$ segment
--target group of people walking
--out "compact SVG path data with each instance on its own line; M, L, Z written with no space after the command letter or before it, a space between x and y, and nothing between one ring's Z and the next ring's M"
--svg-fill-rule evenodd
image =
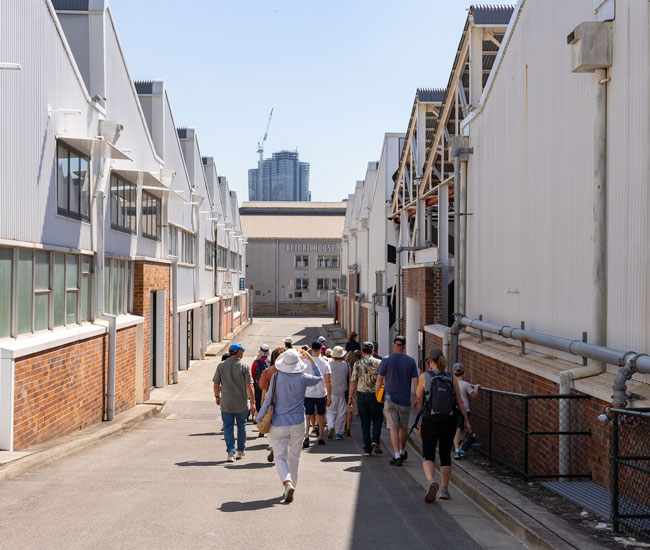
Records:
M465 451L460 444L471 431L468 398L478 395L478 386L473 387L462 379L464 371L462 364L454 365L454 376L446 371L446 362L440 349L430 349L425 362L425 372L420 373L415 360L406 354L406 339L398 334L393 341L393 353L383 358L379 357L372 342L359 343L352 332L344 348L339 345L329 349L323 336L309 345L296 350L291 337L284 338L283 345L271 351L267 344L261 344L251 368L241 362L245 348L239 343L231 344L228 355L218 366L213 378L215 399L221 410L228 463L245 457L246 419L251 415L259 424L260 438L268 424L269 462L274 462L284 488L284 502L292 502L298 478L300 453L311 446L310 431L317 437L315 445L325 445L325 438L339 440L351 435L353 411L359 416L364 456L382 455L381 434L384 417L390 433L393 455L389 461L390 466L399 467L409 458L406 448L412 409L420 410L424 473L427 479L426 502L450 498L448 486L451 473L451 457L461 458ZM434 463L437 448L440 459L440 483L435 480ZM236 442L234 431L235 423L237 427Z

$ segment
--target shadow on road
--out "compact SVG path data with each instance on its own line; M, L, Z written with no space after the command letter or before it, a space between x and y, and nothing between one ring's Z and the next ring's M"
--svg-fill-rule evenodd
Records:
M192 434L188 434L189 437L211 436L215 436L220 435L221 432L208 432L206 433L200 433Z
M178 462L174 464L181 467L196 466L205 467L221 465L227 463L224 459L223 461L190 461Z
M248 502L237 502L235 501L223 503L218 510L222 512L232 512L251 511L269 508L281 503L284 497L280 496L274 498Z
M244 470L249 469L260 469L271 468L275 465L272 463L252 462L248 463L244 462L246 463L241 463L233 465L226 466L227 469L240 469Z

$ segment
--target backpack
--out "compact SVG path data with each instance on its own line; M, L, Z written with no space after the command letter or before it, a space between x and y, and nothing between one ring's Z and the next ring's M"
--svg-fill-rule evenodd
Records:
M256 366L254 380L253 380L255 388L259 387L259 381L263 373L269 365L269 361L258 359L255 362Z
M453 381L452 373L441 373L433 374L431 370L426 372L426 381L424 398L422 408L422 414L424 419L440 419L454 415L456 406L456 396Z

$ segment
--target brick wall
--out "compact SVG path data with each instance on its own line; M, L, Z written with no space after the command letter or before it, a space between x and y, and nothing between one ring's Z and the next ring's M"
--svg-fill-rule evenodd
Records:
M279 315L287 316L296 315L329 315L329 306L327 302L315 303L287 302L281 302L278 307ZM276 314L276 307L275 303L264 303L254 302L254 315L272 316Z
M165 342L166 346L166 379L170 384L172 354L171 350L172 332L173 328L169 306L170 294L170 277L171 271L169 265L143 261L136 261L134 268L134 314L144 317L144 346L143 369L143 394L145 402L149 398L151 385L150 375L151 295L151 291L166 290L165 314L166 332Z
M103 419L105 408L105 388L108 359L108 335L102 335L21 358L15 362L14 447L18 450L71 433ZM115 414L135 406L136 326L118 331L116 345L116 381Z
M570 402L571 429L591 431L591 436L579 437L579 444L574 444L570 452L570 466L573 471L591 472L593 481L609 489L609 428L604 428L595 420L606 402L593 398ZM533 395L559 394L558 384L518 368L513 365L462 347L459 350L459 359L465 366L465 379L473 384L504 391ZM531 471L543 472L556 467L559 460L558 436L530 436L529 461ZM529 401L529 431L559 431L559 400L534 400ZM511 461L523 460L523 446L522 435L514 430L498 427L502 437L493 437L493 450ZM501 417L502 421L516 425L522 422L523 408L519 399L501 399L497 408L493 408L493 415ZM471 424L483 442L487 439L487 424L475 419ZM441 339L427 332L425 336L425 348L442 347ZM470 407L478 411L480 406L479 399L483 399L486 394L480 393L480 397L470 403Z
M430 324L438 324L442 322L442 266L437 265L402 269L402 315L399 324L401 334L406 334L406 298L416 298L420 303L420 328Z

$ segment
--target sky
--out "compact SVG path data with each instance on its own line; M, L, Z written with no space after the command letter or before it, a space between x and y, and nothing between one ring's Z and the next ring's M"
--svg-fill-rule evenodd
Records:
M331 0L324 2L301 0L109 0L132 79L163 79L177 125L195 127L202 155L214 157L219 175L225 176L241 202L248 200L247 170L258 166L257 144L263 135L271 107L274 111L265 148L265 158L282 149L299 150L301 161L310 162L310 187L313 201L339 201L353 193L356 181L364 178L368 162L379 160L384 132L406 132L417 87L445 87L471 2L460 0Z

